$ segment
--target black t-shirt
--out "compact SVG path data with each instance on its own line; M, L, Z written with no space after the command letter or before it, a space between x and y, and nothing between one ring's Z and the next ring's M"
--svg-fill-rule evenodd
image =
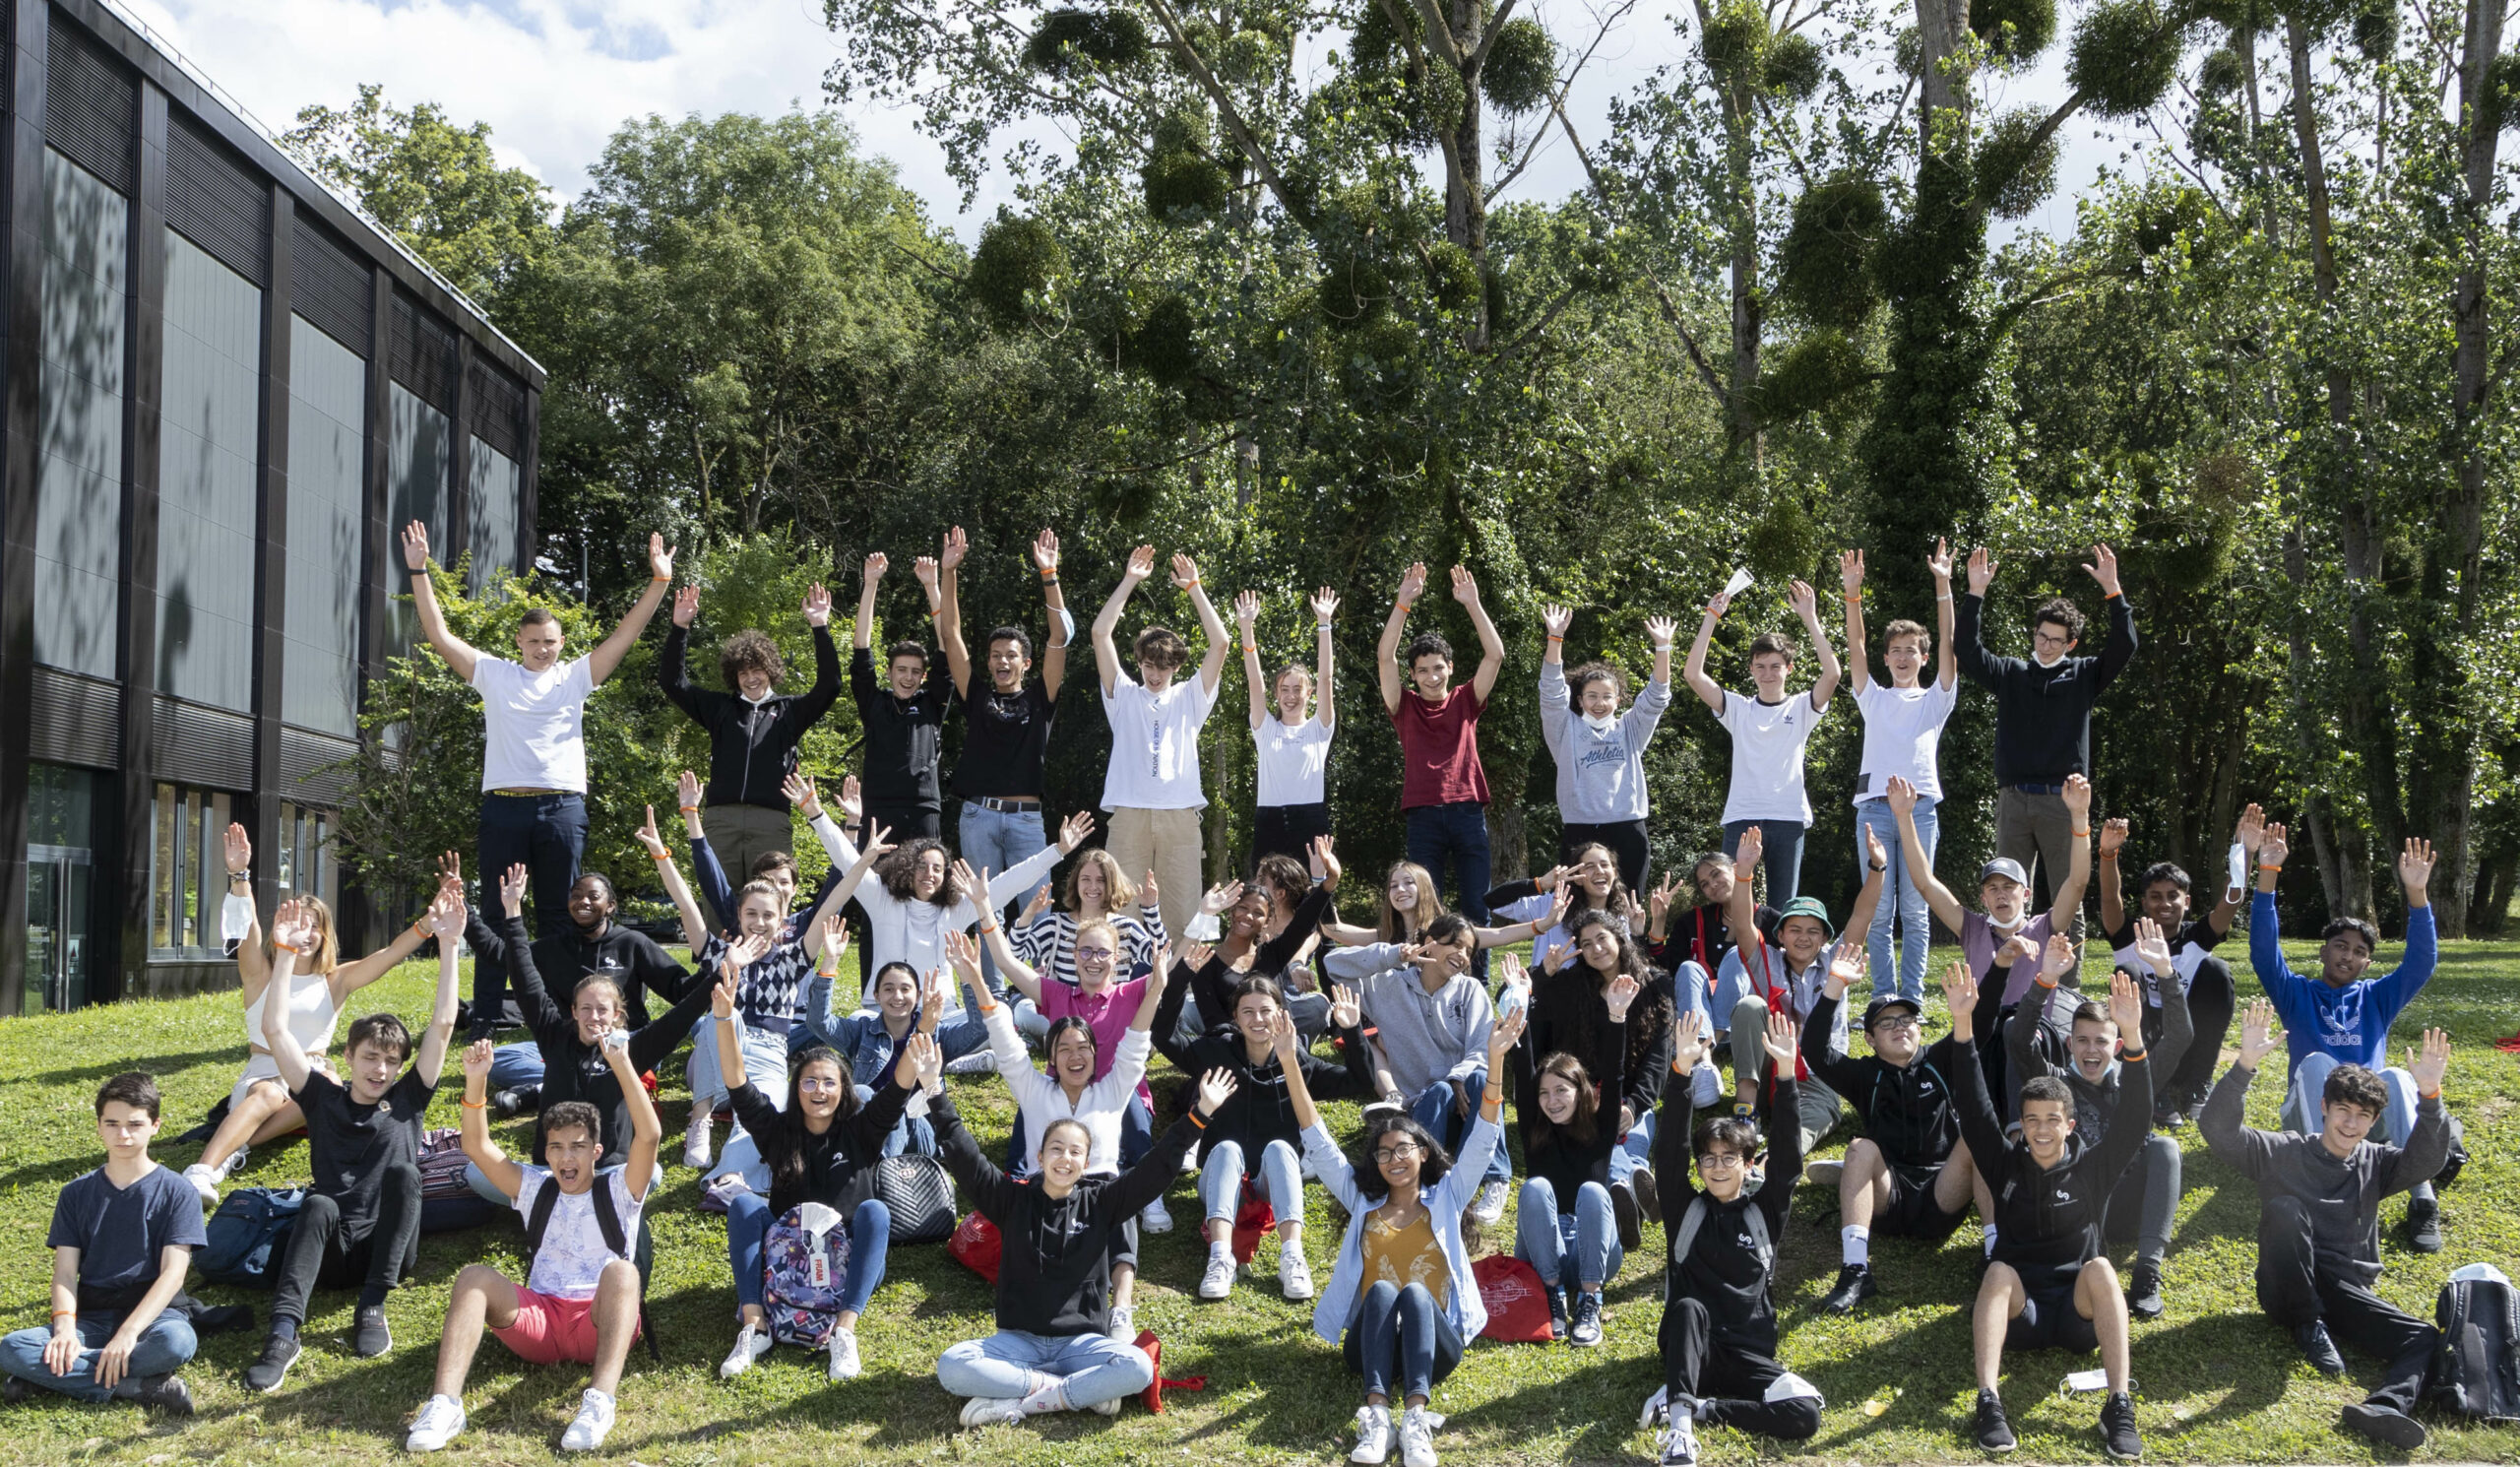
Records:
M396 1161L416 1163L425 1114L435 1087L421 1082L415 1070L407 1070L375 1105L358 1105L344 1086L319 1071L311 1071L297 1098L306 1122L313 1190L338 1200L346 1224L371 1220L376 1214L384 1170Z
M964 695L966 737L953 782L954 794L965 798L982 797L1041 798L1045 792L1046 750L1056 708L1038 678L1027 681L1017 692L1005 695L995 690L984 666L973 668Z
M75 1178L58 1195L46 1246L79 1248L77 1297L80 1309L94 1313L125 1311L137 1304L159 1277L159 1254L168 1244L200 1248L207 1244L200 1197L174 1169L159 1165L128 1187L116 1187L101 1169Z
M853 699L860 716L865 744L861 776L868 798L879 801L912 801L930 809L940 804L937 775L941 727L954 694L949 670L941 660L931 664L917 694L906 702L894 695L889 678L879 675L870 648L853 649L850 671Z

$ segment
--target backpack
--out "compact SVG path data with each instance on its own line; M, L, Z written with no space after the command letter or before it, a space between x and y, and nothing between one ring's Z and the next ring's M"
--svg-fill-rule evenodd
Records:
M1675 1268L1683 1262L1705 1222L1711 1206L1704 1194L1692 1197L1676 1229L1671 1234L1670 1260ZM1775 1250L1767 1220L1763 1212L1755 1205L1742 1209L1742 1218L1751 1238L1754 1249L1762 1266L1772 1277L1775 1264Z
M2428 1371L2426 1395L2445 1415L2476 1422L2506 1423L2520 1421L2520 1293L2500 1278L2455 1278L2442 1286L2436 1304L2436 1319L2441 1335Z
M652 1360L661 1360L660 1349L645 1312L645 1298L653 1269L653 1242L644 1210L635 1243L628 1238L614 1203L607 1171L598 1171L591 1191L598 1225L607 1247L616 1256L634 1263L640 1278L639 1326ZM533 1256L538 1251L561 1193L556 1180L548 1178L538 1193L526 1226L529 1279Z
M276 1270L307 1195L303 1188L247 1187L228 1192L206 1227L206 1243L196 1260L207 1282L242 1287L274 1288Z
M421 1138L416 1161L422 1179L421 1191L422 1200L471 1197L475 1195L466 1177L470 1163L462 1148L460 1130L453 1128L428 1129Z
M941 1161L933 1157L916 1155L884 1157L861 1170L865 1192L883 1201L891 1214L890 1243L893 1246L946 1242L957 1231L953 1180Z
M788 1211L770 1226L765 1239L763 1305L774 1339L814 1349L823 1348L837 1328L837 1316L851 1250L851 1241L839 1211L818 1202L808 1202Z

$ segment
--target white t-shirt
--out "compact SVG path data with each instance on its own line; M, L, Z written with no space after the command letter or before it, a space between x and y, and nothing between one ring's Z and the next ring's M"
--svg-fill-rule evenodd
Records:
M602 1268L621 1255L612 1252L604 1240L592 1189L574 1196L563 1192L555 1203L539 1249L535 1254L527 1287L537 1294L564 1300L590 1300L595 1297ZM626 1168L617 1166L598 1172L595 1185L610 1187L626 1244L635 1244L643 1202L631 1195L625 1180ZM529 1226L539 1188L552 1183L549 1169L524 1164L515 1208Z
M584 731L585 706L595 687L588 657L561 663L536 675L513 661L484 655L476 663L472 684L482 696L485 730L482 791L513 788L552 789L584 793L588 787Z
M1253 729L1253 735L1257 748L1257 805L1267 807L1320 803L1326 799L1325 783L1327 755L1333 732L1313 716L1292 729L1273 713Z
M1804 748L1821 716L1812 706L1808 692L1796 692L1774 707L1727 689L1726 707L1718 722L1732 734L1733 744L1729 793L1722 819L1726 823L1749 820L1800 821L1808 825L1813 817L1804 787Z
M1193 666L1160 693L1151 693L1123 672L1102 699L1113 739L1102 803L1102 809L1201 809L1204 805L1196 738L1216 701L1216 691L1206 686Z
M1957 684L1947 689L1932 682L1909 689L1870 679L1855 699L1864 727L1860 773L1853 802L1886 797L1888 778L1895 775L1907 779L1922 797L1939 800L1938 744L1943 728L1956 706Z

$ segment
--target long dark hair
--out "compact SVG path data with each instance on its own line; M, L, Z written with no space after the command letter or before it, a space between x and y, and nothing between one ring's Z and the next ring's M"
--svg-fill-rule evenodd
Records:
M1532 1117L1525 1134L1527 1148L1567 1146L1587 1151L1596 1139L1598 1114L1604 1097L1598 1097L1596 1081L1579 1057L1562 1052L1553 1052L1543 1058L1533 1076L1531 1094ZM1575 1109L1566 1123L1551 1121L1538 1102L1541 1082L1553 1073L1573 1086L1576 1096Z
M1414 1141L1424 1155L1418 1180L1421 1195L1433 1188L1453 1166L1452 1155L1428 1129L1406 1113L1378 1113L1367 1121L1360 1145L1351 1162L1355 1186L1368 1202L1378 1206L1389 1197L1389 1188L1371 1155L1385 1136L1399 1133Z
M1632 1076L1650 1063L1664 1034L1676 1022L1676 1007L1672 979L1649 964L1623 917L1596 908L1568 919L1569 943L1578 946L1592 927L1604 927L1615 934L1619 945L1615 971L1606 975L1593 970L1578 951L1570 966L1595 979L1591 992L1598 998L1620 974L1638 981L1641 989L1627 1014L1624 1071ZM1606 1021L1606 1009L1597 1003L1568 1004L1577 1052L1595 1052L1593 1024ZM1557 982L1569 981L1563 969Z
M889 895L900 901L919 900L915 894L915 870L920 858L929 851L937 852L945 861L943 880L934 896L925 900L940 908L952 909L965 895L954 868L952 853L936 838L919 838L906 842L877 861L872 870Z
M1626 919L1639 909L1636 899L1618 873L1616 854L1601 843L1589 841L1570 852L1569 865L1580 864L1589 854L1598 852L1610 861L1612 875L1609 890L1600 905L1596 907L1591 891L1570 874L1562 878L1570 895L1570 906L1567 921L1570 930L1576 916L1602 910Z
M756 1133L757 1146L772 1179L772 1191L803 1185L806 1155L811 1143L800 1103L800 1078L805 1066L826 1061L839 1070L839 1101L832 1118L835 1125L854 1115L858 1107L851 1067L848 1059L830 1046L814 1044L792 1057L788 1066L788 1104L775 1124Z

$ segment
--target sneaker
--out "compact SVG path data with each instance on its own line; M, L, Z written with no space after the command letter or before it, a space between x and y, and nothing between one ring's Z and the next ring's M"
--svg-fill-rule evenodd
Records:
M583 1392L581 1407L560 1440L563 1451L590 1451L599 1448L613 1426L616 1405L612 1397L590 1388Z
M2404 1225L2408 1247L2420 1253L2437 1253L2443 1250L2444 1241L2439 1225L2439 1212L2437 1200L2428 1198L2410 1199Z
M992 1051L984 1048L948 1061L943 1067L944 1073L951 1075L965 1076L993 1073L995 1066L995 1057Z
M1621 1250L1635 1252L1641 1245L1640 1212L1636 1194L1628 1183L1612 1182L1608 1187L1612 1205L1616 1237Z
M828 1375L834 1381L856 1378L863 1372L856 1339L852 1329L835 1329L828 1343L829 1357Z
M1556 1286L1544 1284L1548 1301L1552 1341L1563 1341L1569 1336L1569 1313L1565 1292Z
M1674 1410L1670 1413L1670 1420L1661 1441L1661 1461L1665 1467L1693 1467L1698 1459L1698 1449L1693 1418L1688 1413Z
M219 1201L218 1185L221 1176L220 1171L199 1163L186 1167L181 1176L198 1193L205 1207L215 1207Z
M1290 1301L1301 1302L1312 1299L1315 1292L1306 1257L1299 1247L1282 1248L1279 1270L1282 1297Z
M2110 1457L2123 1461L2140 1460L2143 1448L2130 1397L2123 1391L2111 1391L2100 1410L2099 1431L2105 1450Z
M2345 1363L2325 1328L2323 1321L2315 1319L2294 1327L2292 1332L2296 1343L2309 1363L2322 1373L2341 1377L2346 1371Z
M1843 1159L1807 1162L1803 1171L1803 1181L1814 1186L1835 1189L1845 1169Z
M1437 1457L1431 1442L1432 1430L1441 1419L1432 1416L1423 1406L1406 1408L1398 1432L1404 1467L1437 1467ZM1502 1183L1488 1183L1501 1189Z
M1025 1415L1021 1399L976 1396L967 1400L960 1414L960 1424L965 1429L975 1429L995 1424L1008 1424L1021 1421Z
M32 1398L35 1387L22 1377L10 1375L0 1385L0 1402L12 1406L22 1405Z
M435 1452L442 1449L465 1429L468 1419L459 1399L434 1394L425 1402L407 1435L406 1451L417 1453Z
M746 1323L741 1326L733 1348L718 1369L722 1379L731 1378L745 1371L774 1349L775 1340L766 1328Z
M2166 1309L2160 1291L2161 1278L2159 1264L2139 1259L2130 1273L2126 1296L2129 1312L2134 1318L2146 1320L2159 1319Z
M540 1087L520 1088L508 1088L495 1091L490 1098L491 1109L500 1118L512 1118L521 1114L539 1109Z
M1125 1344L1134 1344L1136 1337L1133 1304L1114 1305L1109 1308L1106 1334L1109 1339Z
M1355 1415L1357 1426L1357 1442L1350 1457L1350 1462L1374 1467L1387 1461L1394 1441L1394 1429L1387 1406L1368 1405L1359 1408Z
M1493 1226L1501 1219L1507 1201L1507 1187L1505 1181L1491 1180L1483 1182L1470 1211L1471 1216L1481 1228Z
M1119 1416L1125 1397L1114 1397L1084 1408L1106 1418L1115 1418Z
M1631 1170L1628 1184L1644 1221L1660 1226L1663 1219L1657 1180L1651 1168L1641 1164Z
M686 1167L705 1171L712 1163L711 1113L695 1102L686 1129L682 1161Z
M1866 1264L1849 1264L1842 1266L1836 1282L1818 1306L1823 1313L1844 1315L1853 1312L1861 1301L1878 1293L1878 1285Z
M275 1333L268 1337L258 1360L245 1371L243 1379L248 1388L264 1394L274 1394L281 1389L289 1369L302 1354L302 1345L294 1334L284 1337Z
M1026 1416L1061 1413L1073 1409L1065 1394L1065 1376L1046 1375L1041 1384L1018 1402L1019 1408Z
M167 1373L142 1377L132 1398L142 1407L174 1416L190 1417L195 1413L196 1407L188 1387L179 1375Z
M384 1306L378 1305L359 1307L354 1316L353 1355L361 1359L372 1359L386 1354L394 1344Z
M1138 1218L1141 1231L1150 1234L1166 1234L1173 1228L1173 1219L1160 1197L1144 1207Z
M1991 1452L2008 1452L2016 1447L2017 1441L1997 1393L1993 1389L1981 1388L1978 1393L1974 1435L1979 1447Z
M2389 1407L2365 1401L2345 1407L2340 1416L2340 1428L2404 1450L2412 1450L2424 1445L2429 1436L2426 1429L2411 1416Z
M1603 1343L1602 1299L1598 1293L1580 1292L1574 1300L1567 1336L1568 1343L1577 1347L1595 1347Z
M2181 1128L2188 1124L2188 1115L2184 1105L2174 1097L2155 1107L2154 1123L2157 1128L2174 1130Z
M1229 1247L1212 1247L1198 1289L1198 1297L1204 1301L1222 1301L1229 1296L1237 1266Z

